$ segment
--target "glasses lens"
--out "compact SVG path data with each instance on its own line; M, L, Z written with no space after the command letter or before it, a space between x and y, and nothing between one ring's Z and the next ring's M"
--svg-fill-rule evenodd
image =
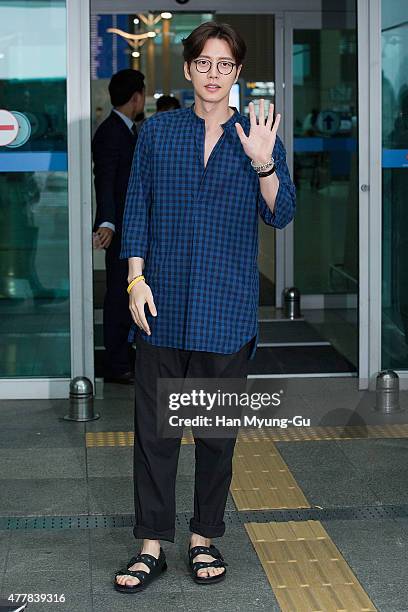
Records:
M219 62L218 64L218 68L221 74L226 75L230 74L233 68L233 64L230 62Z
M198 60L194 63L196 63L197 70L200 72L206 72L209 70L210 66L210 62L207 60Z

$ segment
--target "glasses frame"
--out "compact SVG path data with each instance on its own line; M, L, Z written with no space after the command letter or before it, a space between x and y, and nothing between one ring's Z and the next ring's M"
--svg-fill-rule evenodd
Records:
M217 69L218 73L224 76L227 76L231 74L233 70L237 65L235 62L231 62L228 60L219 60L216 64ZM195 64L196 69L198 73L203 74L208 73L211 69L212 67L214 62L206 58L200 58L198 59L192 60ZM232 65L231 71L230 72L225 74L220 71L219 66L220 63L228 63ZM210 65L208 69L204 71L200 71L197 66L197 61L208 61Z

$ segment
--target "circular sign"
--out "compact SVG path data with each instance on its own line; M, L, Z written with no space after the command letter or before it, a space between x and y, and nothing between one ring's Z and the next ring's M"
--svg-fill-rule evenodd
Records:
M0 146L6 146L13 142L16 139L19 129L18 121L17 120L12 113L4 109L0 109Z
M11 144L5 145L9 148L14 148L19 147L23 145L27 142L30 137L31 133L31 124L29 120L26 115L20 112L16 111L12 111L12 113L17 120L19 129L16 137Z

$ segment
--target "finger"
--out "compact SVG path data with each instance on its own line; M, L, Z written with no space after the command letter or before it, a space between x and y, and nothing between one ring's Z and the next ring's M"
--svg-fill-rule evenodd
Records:
M258 124L264 126L265 124L265 109L264 100L263 97L260 101L259 108L259 119Z
M131 315L133 320L140 329L141 326L140 321L136 307L131 299L129 306L130 312L131 310Z
M266 126L270 129L272 128L273 122L274 108L274 104L270 103L269 105L267 121L266 122Z
M147 297L147 301L150 312L153 316L157 316L157 312L156 307L154 303L153 297L152 295Z
M241 125L242 124L236 123L235 125L238 136L243 146L248 139Z
M273 127L272 131L275 136L278 130L281 118L281 115L279 114L277 114L276 117Z
M139 303L137 306L138 312L140 319L142 327L146 333L150 335L150 331L144 311L144 302L143 304Z
M257 125L254 102L253 104L252 100L249 104L249 108L250 124L251 129Z

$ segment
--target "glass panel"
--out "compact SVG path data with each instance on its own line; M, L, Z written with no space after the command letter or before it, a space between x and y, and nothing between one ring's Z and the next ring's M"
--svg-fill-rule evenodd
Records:
M407 369L408 362L408 220L406 196L408 184L408 88L406 79L408 56L408 4L399 0L383 0L382 5L382 144L383 148L382 163L382 204L383 208L382 221L383 225L382 254L382 368Z
M57 0L43 1L0 1L0 110L0 169L0 377L70 377L69 277L67 163L66 80L66 2Z
M357 81L356 30L317 29L313 30L295 30L293 36L293 80L294 132L294 179L297 189L297 212L294 223L294 281L302 294L334 294L339 293L358 294L358 229L357 102Z

